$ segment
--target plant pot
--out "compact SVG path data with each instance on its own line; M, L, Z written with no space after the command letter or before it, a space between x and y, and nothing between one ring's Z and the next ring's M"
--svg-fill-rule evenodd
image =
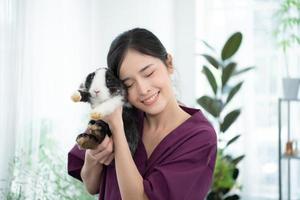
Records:
M298 92L300 83L300 79L298 78L283 78L283 90L284 98L287 99L297 99L298 97Z

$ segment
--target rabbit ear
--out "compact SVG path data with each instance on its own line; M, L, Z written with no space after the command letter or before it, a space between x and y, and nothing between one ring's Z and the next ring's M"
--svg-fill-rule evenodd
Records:
M85 88L83 83L81 83L79 88L82 89L84 89Z
M81 83L79 87L79 91L86 92L88 92L87 88L86 88L84 83Z

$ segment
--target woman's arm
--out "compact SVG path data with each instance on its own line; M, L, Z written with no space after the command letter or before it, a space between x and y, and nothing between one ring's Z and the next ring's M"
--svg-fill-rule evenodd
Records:
M114 152L116 173L119 187L121 196L123 200L149 200L144 191L143 178L140 174L135 164L130 151L125 135L123 122L122 115L122 107L120 107L109 116L105 119L109 125L112 135L114 146Z
M103 168L103 166L99 164L89 166L89 165L84 164L81 171L80 175L82 179L86 189L88 192L89 193L93 195L98 193L99 191L99 187L101 180L101 175Z
M104 164L106 165L110 164L114 157L113 150L113 146L112 139L107 136L106 136L102 143L98 145L96 149L94 150L86 150L85 157L84 165L83 166L80 174L87 191L91 194L97 194L99 191L99 189L101 181L103 175L102 171L103 171Z
M82 169L80 174L86 189L88 192L89 193L93 195L98 193L100 184L101 182L103 167L103 165L97 162L95 163L91 163L85 162Z
M113 134L113 139L115 147L115 162L117 178L120 190L121 196L123 200L149 200L144 191L143 178L140 174L135 164L128 146L124 131L125 130L121 128L117 128L112 130Z

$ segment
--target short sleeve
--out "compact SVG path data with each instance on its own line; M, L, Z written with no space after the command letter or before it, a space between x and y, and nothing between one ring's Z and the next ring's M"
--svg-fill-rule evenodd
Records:
M178 150L175 156L170 156L173 158L161 164L162 165L155 166L149 175L145 177L143 183L145 192L150 200L163 200L167 199L178 200L203 200L207 194L211 186L216 156L217 147L215 138L209 136L209 141L197 146L194 145L196 139L201 139L200 135L199 137L193 138Z
M68 161L67 165L68 169L68 174L73 177L81 181L82 181L82 179L80 175L80 173L84 163L85 154L85 150L80 150L77 145L74 145L74 146L68 154Z

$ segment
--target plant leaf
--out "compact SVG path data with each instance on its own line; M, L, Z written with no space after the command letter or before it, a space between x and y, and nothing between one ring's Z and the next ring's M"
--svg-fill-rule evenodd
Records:
M239 173L239 169L237 168L236 167L233 171L233 178L235 181L238 177Z
M207 194L206 200L214 200L218 198L218 193L214 191L209 191L208 196Z
M222 90L230 78L233 73L235 69L237 64L235 62L231 62L223 69L222 76Z
M240 46L242 39L242 34L241 32L237 32L230 36L230 37L225 44L222 50L221 57L223 61L231 57L236 53Z
M239 90L241 87L243 83L243 81L239 83L231 89L228 95L225 105L229 103L230 101Z
M203 69L202 71L206 76L206 77L208 80L213 91L216 96L217 92L217 84L214 76L208 67L204 66L203 65Z
M219 68L219 62L217 61L218 60L213 57L207 54L200 54L204 57L205 57L208 62L217 69Z
M214 99L210 97L205 95L206 96L203 96L198 99L197 98L197 103L203 107L206 111L212 115L212 116L217 117L219 116L221 111L223 107L222 105L222 101L218 100L219 99Z
M241 135L238 135L234 137L227 142L226 147L227 147L238 139Z
M235 182L235 181L232 176L234 171L235 167L233 163L226 159L221 155L219 151L218 150L216 161L214 173L213 187L213 191L216 191L221 194L225 194L234 186Z
M240 198L240 196L236 194L228 196L223 200L239 200Z
M220 127L222 133L223 132L224 132L230 127L240 114L240 109L237 109L230 112L230 113L226 115L223 122Z
M241 74L253 69L255 69L255 67L253 66L249 67L243 69L239 71L235 71L233 74L233 76Z
M236 165L246 156L244 155L240 155L242 156L239 156L232 161L233 164Z
M229 187L225 188L219 188L219 195L225 196L223 195L225 195L229 192L231 188L227 188ZM234 180L233 181L234 183Z
M203 40L201 40L206 47L207 47L214 52L216 52L216 50L210 45L205 41Z

